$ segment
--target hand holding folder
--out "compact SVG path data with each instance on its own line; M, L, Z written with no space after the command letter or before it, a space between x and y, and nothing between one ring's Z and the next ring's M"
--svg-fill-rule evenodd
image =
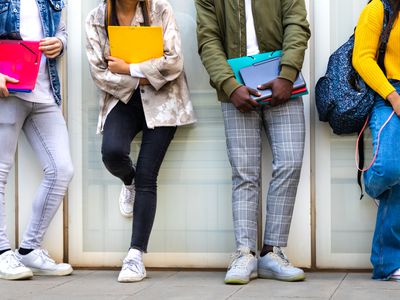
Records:
M35 87L39 69L42 54L39 48L39 41L6 40L0 40L0 73L19 80L19 83L7 83L7 89L11 92L31 92Z
M253 97L253 99L266 105L265 99L270 99L272 96L272 90L270 89L262 90L258 89L259 85L269 82L275 79L279 76L280 66L280 61L281 57L277 57L252 64L251 66L240 69L240 74L246 86L250 87L257 90L262 94L258 97ZM293 85L292 97L299 97L299 93L303 94L308 91L303 89L306 88L306 83L300 71Z
M163 50L163 38L162 27L158 26L108 26L108 30L110 45L111 56L124 60L127 64L138 63L151 59L162 57L164 53Z

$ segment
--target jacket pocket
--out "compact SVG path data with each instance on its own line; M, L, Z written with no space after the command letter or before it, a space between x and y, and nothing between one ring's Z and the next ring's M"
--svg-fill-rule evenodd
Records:
M50 3L52 8L56 11L59 12L65 7L65 3L64 0L49 0Z
M4 2L0 2L0 35L4 35L4 34L6 31L7 20L9 15L10 2L6 2L2 1Z

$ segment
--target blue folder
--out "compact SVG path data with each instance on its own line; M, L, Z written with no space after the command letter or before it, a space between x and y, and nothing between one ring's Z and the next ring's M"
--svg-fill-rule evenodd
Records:
M250 56L245 56L236 58L232 58L227 60L228 63L231 67L234 73L235 77L239 83L244 84L244 83L239 72L241 68L247 67L259 62L269 59L281 56L283 51L279 50L275 50L277 51L269 52L265 52Z

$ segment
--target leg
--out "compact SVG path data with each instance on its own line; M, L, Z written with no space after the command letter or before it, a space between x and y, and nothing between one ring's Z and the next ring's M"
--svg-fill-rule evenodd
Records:
M141 103L140 94L137 90L127 105L120 101L112 110L107 117L104 127L102 146L102 158L105 165L109 172L123 181L125 185L131 185L135 175L135 170L132 162L129 156L131 147L131 143L134 138L143 128L144 117L143 110Z
M36 249L40 248L46 231L50 223L57 211L63 199L69 183L72 178L73 172L72 160L70 155L68 134L66 124L59 107L55 104L45 104L33 103L31 111L23 127L25 133L27 138L39 160L44 171L44 177L33 201L32 210L32 215L20 246L26 249Z
M299 180L303 157L305 138L305 124L303 103L300 97L298 100L292 100L283 105L264 110L264 121L268 139L271 146L273 157L273 171L267 198L267 204L266 221L264 239L264 244L274 246L286 246L287 242L298 184Z
M222 110L224 118L228 157L232 168L232 203L234 227L237 249L244 247L256 252L257 225L260 185L261 141L261 120L259 112L255 111L244 113L239 112L231 103L222 103Z
M9 172L14 162L15 153L20 132L28 112L28 107L24 101L14 97L7 98L0 98L0 140L2 144L0 154L0 250L10 249L11 247L7 236L6 227L5 194L5 188Z
M398 137L400 133L400 119L395 115L382 131L380 138L380 142L378 154L376 160L373 165L364 175L364 179L366 191L373 197L380 200L377 216L377 220L372 244L371 261L374 267L373 276L374 279L386 279L395 271L400 268L400 221L399 217L400 209L400 162L398 154L400 143ZM372 135L374 150L377 146L378 132L393 110L382 101L384 100L378 100L375 104L371 115L371 119L369 123Z
M263 110L264 114L264 124L271 147L273 156L273 171L267 198L267 204L266 221L264 239L264 246L261 252L258 262L258 273L260 278L275 279L286 281L299 281L305 278L303 270L292 266L280 247L286 246L288 238L293 210L302 163L305 139L305 123L302 98L291 100L283 105Z
M132 231L131 248L146 252L149 238L153 224L156 211L157 193L157 179L159 171L167 150L173 138L176 131L176 127L158 127L154 129L150 129L144 124L145 129L143 131L142 141L137 163L135 179L136 191L136 195L134 205L134 216L132 227Z

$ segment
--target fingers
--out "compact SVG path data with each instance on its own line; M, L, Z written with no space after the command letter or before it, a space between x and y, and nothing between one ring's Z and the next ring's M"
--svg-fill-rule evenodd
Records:
M273 80L266 83L259 85L257 88L260 90L272 89L273 85L273 81Z
M8 82L13 83L17 83L20 81L16 79L6 75L4 75L4 77L7 83Z
M47 58L54 58L58 56L61 52L63 48L63 46L62 41L57 38L53 37L51 38L46 38L42 40L41 41L39 45L39 50L42 51Z

